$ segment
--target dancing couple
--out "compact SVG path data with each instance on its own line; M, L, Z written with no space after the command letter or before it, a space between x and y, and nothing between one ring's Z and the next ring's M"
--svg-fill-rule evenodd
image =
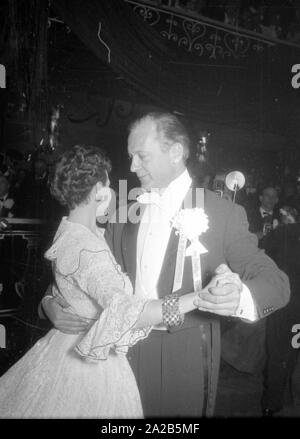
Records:
M168 113L150 113L132 123L129 131L128 150L131 160L131 171L136 173L144 192L137 200L140 221L108 224L105 233L97 227L96 217L104 215L111 198L109 183L110 162L97 147L78 145L63 154L56 166L50 189L54 197L69 208L69 216L62 219L52 245L45 255L52 265L54 278L50 293L45 295L41 303L42 312L53 322L53 328L0 378L0 418L119 418L212 416L215 404L220 358L220 315L253 322L284 306L289 301L289 286L287 277L257 246L256 236L249 233L245 211L239 206L219 198L212 192L200 189L200 197L193 197L195 188L186 167L191 141L178 117ZM199 221L199 245L202 250L200 272L196 273L194 253L189 251L190 242L185 240L173 220L185 211L186 197L191 197L191 207L183 219L198 213L204 222ZM202 280L202 288L195 288L195 274ZM182 241L186 246L180 253Z

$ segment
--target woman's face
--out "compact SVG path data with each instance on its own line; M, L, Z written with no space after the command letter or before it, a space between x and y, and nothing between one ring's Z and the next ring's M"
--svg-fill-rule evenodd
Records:
M106 213L112 198L112 193L110 187L110 181L108 176L107 174L107 179L105 184L104 186L102 182L98 182L96 186L96 200L98 205L97 208L96 213L96 217L104 216Z

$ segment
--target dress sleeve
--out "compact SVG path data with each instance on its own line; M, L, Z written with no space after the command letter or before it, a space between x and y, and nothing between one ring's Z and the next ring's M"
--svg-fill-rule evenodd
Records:
M138 298L132 295L132 288L128 277L121 272L120 268L116 263L112 255L108 249L89 251L82 250L80 255L78 268L73 275L74 279L78 286L97 302L101 306L102 310L100 316L95 322L74 349L82 356L96 360L107 359L111 349L118 353L126 354L130 346L132 346L140 340L148 336L152 328L150 327L135 329L134 327L148 300L145 298Z

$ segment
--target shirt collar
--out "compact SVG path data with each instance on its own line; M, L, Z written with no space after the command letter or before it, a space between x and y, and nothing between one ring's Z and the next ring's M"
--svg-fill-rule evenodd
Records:
M191 186L192 180L186 168L179 176L170 183L164 191L161 196L161 201L164 207L168 209L171 213L175 213L179 208L182 203L189 188Z
M262 216L264 213L265 213L269 215L273 215L273 211L268 211L261 206L260 207L259 209Z

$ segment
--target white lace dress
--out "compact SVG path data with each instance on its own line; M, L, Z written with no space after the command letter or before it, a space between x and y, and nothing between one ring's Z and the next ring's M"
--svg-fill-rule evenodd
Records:
M46 253L45 257L52 261L55 278L53 294L64 297L70 305L69 311L92 320L88 333L77 335L67 335L53 328L42 338L14 365L0 378L0 418L139 418L143 416L139 393L135 379L126 356L129 347L149 335L151 327L137 330L133 328L146 303L146 299L133 296L132 286L127 276L122 273L107 245L101 232L96 236L88 229L81 225L70 222L64 217L59 227L52 246Z

